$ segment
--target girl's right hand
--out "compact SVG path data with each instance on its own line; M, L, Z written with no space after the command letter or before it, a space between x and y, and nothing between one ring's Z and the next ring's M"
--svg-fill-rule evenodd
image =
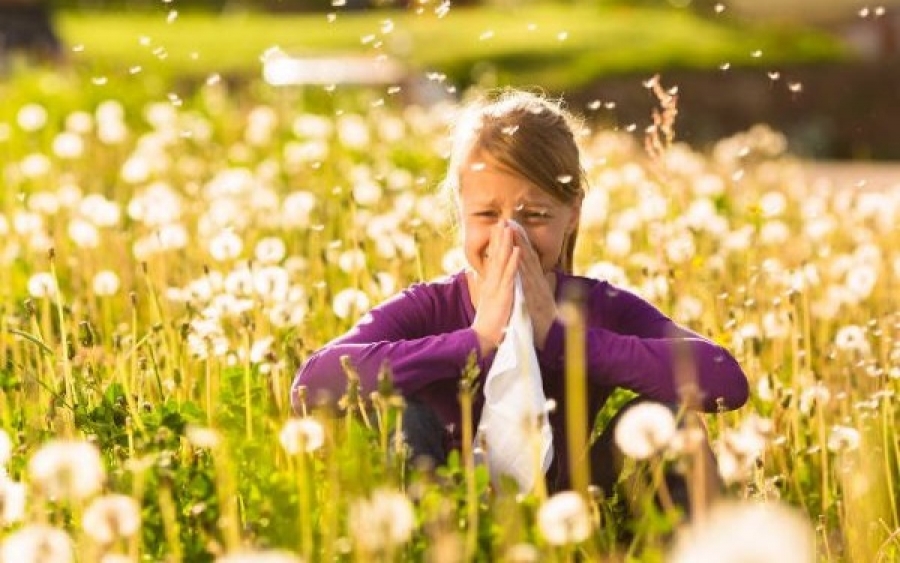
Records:
M472 327L477 334L482 355L486 355L496 349L502 340L511 312L514 299L515 278L519 264L520 249L515 245L512 229L506 221L502 221L493 227L488 247L483 275L476 274L478 284L477 293L476 315Z

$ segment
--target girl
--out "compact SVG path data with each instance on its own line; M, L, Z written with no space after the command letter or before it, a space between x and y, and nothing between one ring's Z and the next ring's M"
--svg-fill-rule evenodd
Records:
M348 383L339 359L346 354L358 369L365 396L376 388L378 372L385 362L392 372L394 384L407 400L403 429L412 454L444 463L448 452L461 446L460 411L457 394L460 377L470 355L475 354L482 378L488 374L510 318L518 278L533 330L532 339L545 398L553 398L558 407L549 414L553 452L546 478L550 492L569 488L565 411L564 366L565 330L558 317L558 305L566 294L581 295L586 326L587 405L589 414L596 414L617 386L637 392L640 399L676 405L681 401L676 374L676 355L688 354L692 361L699 398L693 406L706 411L739 408L749 396L747 379L732 355L720 346L680 326L643 299L608 282L572 275L572 262L586 182L569 114L556 104L531 93L509 91L495 99L473 103L458 123L444 187L456 202L467 269L437 281L416 284L370 311L347 333L328 343L304 362L293 385L306 387L310 399L339 398ZM609 492L616 479L611 423L591 448L592 483ZM481 391L474 401L475 420L479 420L485 402Z

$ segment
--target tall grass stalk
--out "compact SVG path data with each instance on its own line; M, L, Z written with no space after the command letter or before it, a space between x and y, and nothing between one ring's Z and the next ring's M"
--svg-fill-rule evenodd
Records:
M583 300L581 295L568 295L560 306L560 316L565 326L565 367L566 419L568 454L568 459L572 488L588 499L588 487L590 483L590 459L588 454L589 444L587 409L585 327L583 315Z

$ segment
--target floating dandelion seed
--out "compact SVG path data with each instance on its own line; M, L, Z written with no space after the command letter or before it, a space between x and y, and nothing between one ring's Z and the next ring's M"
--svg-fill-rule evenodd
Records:
M542 534L550 544L557 545L577 544L587 539L590 535L593 528L593 524L588 506L581 494L573 491L565 491L556 494L548 499L540 508L538 512L538 526Z
M770 80L775 81L779 80L781 75L780 76L780 72L774 71L772 71L767 73L767 77L768 76Z
M479 35L479 40L483 41L488 40L494 37L495 34L493 30L486 30Z
M326 15L326 19L328 23L333 23L335 22L337 18L337 14L335 13L329 13Z
M803 86L801 82L789 82L788 84L788 88L791 92L795 93L799 93L803 91Z
M140 506L132 497L120 494L111 494L94 499L86 509L82 517L82 527L89 536L100 544L107 545L120 538L127 538L135 535L141 526Z
M435 13L439 19L445 17L449 13L451 6L449 0L444 0L435 9Z
M178 11L176 10L170 10L167 15L166 22L169 24L173 23L177 18L178 16Z
M624 454L635 459L646 459L668 446L676 431L674 415L670 409L662 404L650 402L644 402L633 406L624 413L616 426L614 433L615 442Z
M569 35L567 31L562 31L557 34L557 40L560 42L567 40Z
M715 13L720 14L724 12L726 8L726 6L725 5L721 3L717 3L714 7L714 9Z
M881 17L885 15L887 9L882 6L877 6L874 11L874 15L877 17Z
M870 15L870 11L869 7L863 7L858 11L858 15L862 18L866 18Z
M279 439L283 447L288 454L295 455L301 452L311 453L321 448L324 443L325 433L324 428L318 420L308 417L302 418L292 418L287 421L282 428L279 435Z
M108 78L104 76L96 76L91 79L91 83L98 86L102 86L107 84L108 82Z
M350 506L349 527L357 543L367 552L376 552L405 543L410 537L415 526L415 516L412 504L406 496L400 492L384 489L376 489L368 499L358 499Z
M763 53L762 50L753 50L755 51L751 52L751 57L755 58L759 58L761 57Z
M86 47L82 44L77 44L72 46L71 50L74 52L79 53L84 52L85 48Z
M72 540L66 532L60 529L41 524L32 524L19 529L6 536L0 549L0 560L7 562L19 561L29 562L68 563L73 561L73 549Z
M392 20L386 19L381 22L380 30L382 34L387 34L391 33L394 29L394 24Z

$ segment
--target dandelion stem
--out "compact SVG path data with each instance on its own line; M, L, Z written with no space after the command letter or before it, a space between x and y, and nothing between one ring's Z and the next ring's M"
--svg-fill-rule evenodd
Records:
M588 445L588 426L586 380L585 324L581 306L581 296L569 295L560 307L560 314L565 327L565 360L566 420L570 477L573 489L588 498L590 467L589 458L585 455Z

